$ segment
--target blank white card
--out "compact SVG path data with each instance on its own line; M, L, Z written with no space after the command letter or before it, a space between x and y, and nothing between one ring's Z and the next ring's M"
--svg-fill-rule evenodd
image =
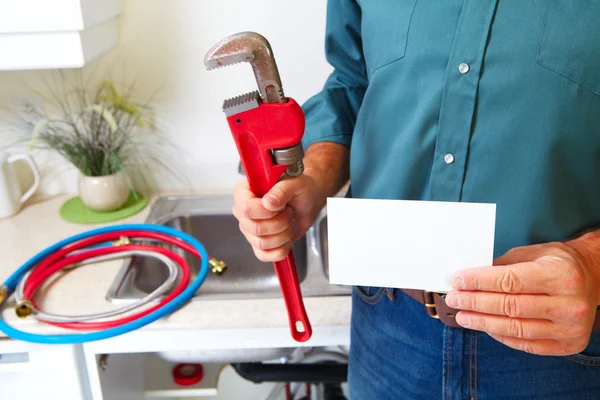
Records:
M446 292L451 290L451 279L454 273L462 269L492 265L493 255L496 208L495 204L478 203L394 200L339 198L328 198L327 208L329 276L331 284L417 289Z

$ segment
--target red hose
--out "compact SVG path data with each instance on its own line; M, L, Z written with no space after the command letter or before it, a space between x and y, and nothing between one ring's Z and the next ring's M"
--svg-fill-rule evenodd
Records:
M111 328L117 326L136 320L160 308L172 300L184 290L189 282L190 274L189 264L182 258L175 253L173 253L173 259L181 265L183 271L182 274L182 278L177 287L166 297L157 304L145 310L129 316L109 321L95 322L85 322L63 323L44 321L42 321L48 324L65 328L77 330L95 330ZM171 251L164 249L157 248L153 250L166 255Z
M139 237L143 238L156 239L172 244L189 252L196 257L200 257L197 251L194 247L187 243L167 235L156 232L139 231L133 230L112 232L103 234L77 242L58 251L40 262L32 271L24 287L23 299L32 299L30 287L33 283L38 281L38 275L43 273L48 267L71 252L77 250L96 244L118 239L121 237L126 236L130 238ZM122 246L111 247L117 248Z
M48 324L65 328L79 330L93 330L110 328L124 324L143 317L160 308L180 294L188 285L190 277L190 268L186 260L171 250L160 247L140 245L124 245L112 247L104 247L85 250L62 259L61 258L71 252L94 244L117 239L123 236L132 238L137 237L160 240L172 244L189 252L198 257L200 256L195 248L187 243L167 235L156 232L129 230L107 233L83 240L62 249L40 262L31 273L24 287L23 299L29 299L33 304L33 298L38 290L53 274L66 267L91 257L125 251L134 250L143 250L156 252L164 255L174 260L182 269L182 278L176 288L166 297L156 305L145 310L129 316L113 320L97 322L86 322L64 323L39 320Z

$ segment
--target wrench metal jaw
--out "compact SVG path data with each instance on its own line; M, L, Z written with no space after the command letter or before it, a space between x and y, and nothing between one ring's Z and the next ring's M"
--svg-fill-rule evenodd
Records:
M237 114L254 109L259 107L260 96L258 92L251 92L246 94L241 95L228 99L226 99L223 103L222 109L226 116L230 117Z
M209 70L244 62L247 62L251 64L263 102L268 103L282 103L286 101L283 91L281 80L274 58L271 46L264 36L254 32L242 32L226 37L213 46L207 53L204 59L204 65Z
M227 117L259 107L261 103L285 103L289 100L284 96L280 77L271 46L265 37L255 32L245 31L228 36L217 43L206 53L204 60L205 67L209 70L244 62L248 62L252 66L259 91L245 94L225 100L223 104L223 110ZM272 149L272 156L277 164L288 166L285 173L292 177L301 175L304 171L303 156L303 150L300 142L284 148Z

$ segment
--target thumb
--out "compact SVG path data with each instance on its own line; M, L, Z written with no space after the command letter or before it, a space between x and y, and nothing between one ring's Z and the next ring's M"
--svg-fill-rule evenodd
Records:
M292 198L304 192L305 188L301 179L290 178L292 179L285 179L277 183L262 199L262 204L268 211L279 211L283 209Z
M532 245L530 246L522 246L517 248L513 248L494 260L493 265L496 266L501 266L514 264L526 262L533 262L542 257L548 255L548 248L543 246Z

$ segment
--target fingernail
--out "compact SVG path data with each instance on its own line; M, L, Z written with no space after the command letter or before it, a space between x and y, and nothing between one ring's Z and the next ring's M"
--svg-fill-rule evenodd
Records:
M470 318L466 315L460 313L456 315L456 322L460 325L464 327L469 327L470 325Z
M268 200L274 205L277 205L278 203L278 199L275 195L271 194L266 194L265 197Z
M459 306L458 297L458 296L455 292L451 292L447 294L445 298L446 304L450 307L451 307L455 308Z
M465 285L463 279L460 277L455 277L452 282L452 286L457 289L463 289Z

